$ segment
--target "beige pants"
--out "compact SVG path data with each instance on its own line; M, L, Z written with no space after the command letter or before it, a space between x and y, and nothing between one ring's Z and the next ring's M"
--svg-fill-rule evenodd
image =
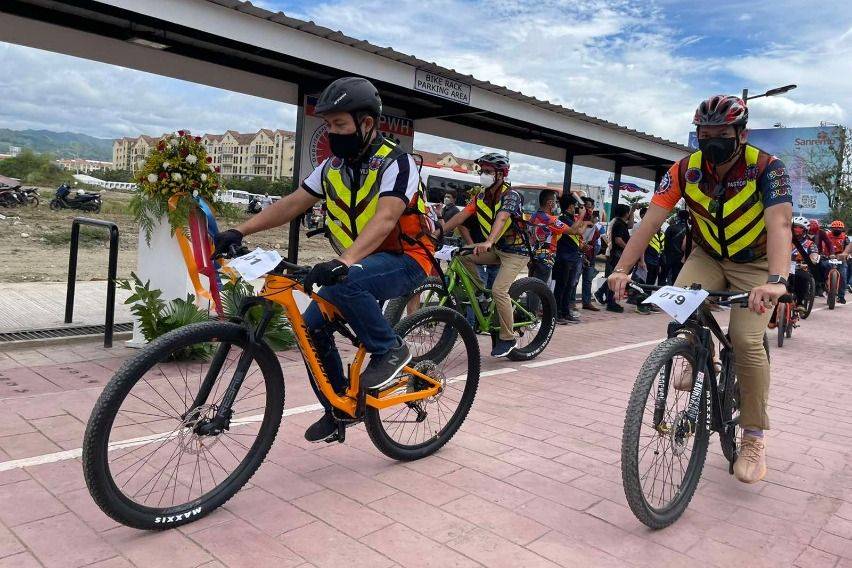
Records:
M500 340L511 340L515 338L513 330L513 309L508 292L511 285L522 271L526 271L529 258L525 255L513 254L493 249L485 254L461 256L461 261L474 281L484 288L484 284L479 277L476 265L493 264L501 264L500 269L492 287L492 295L495 302L500 324Z
M768 310L763 314L757 314L745 308L733 308L730 317L729 333L735 353L735 365L740 391L740 426L758 429L769 429L769 421L766 409L768 398L770 379L769 361L763 343L764 334L772 312ZM695 247L678 276L676 285L684 288L696 282L709 290L747 290L766 283L768 272L768 263L767 259L747 264L734 263L728 260L720 261L713 259L700 247Z

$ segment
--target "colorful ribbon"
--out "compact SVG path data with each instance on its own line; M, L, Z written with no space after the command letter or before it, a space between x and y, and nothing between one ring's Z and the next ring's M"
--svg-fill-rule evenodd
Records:
M189 216L188 239L184 227L176 227L175 234L192 284L198 298L204 298L213 303L215 311L220 318L224 316L221 298L222 284L218 273L219 265L211 260L214 249L211 237L218 233L218 226L209 204L202 197L195 197L198 208L191 211ZM178 201L183 194L176 194L169 199L168 204L171 210L175 209ZM209 284L209 291L203 287L199 275L203 275L207 277Z

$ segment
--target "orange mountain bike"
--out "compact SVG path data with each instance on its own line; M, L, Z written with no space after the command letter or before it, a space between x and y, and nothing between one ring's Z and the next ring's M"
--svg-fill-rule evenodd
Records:
M101 509L118 522L140 529L169 529L198 519L225 503L251 478L271 448L281 422L284 404L284 376L278 358L262 337L279 304L290 324L312 380L333 406L338 425L337 441L344 442L346 427L363 422L374 445L385 454L397 460L414 460L430 455L444 445L460 427L473 403L480 374L480 356L475 334L460 313L440 306L420 311L400 321L394 329L408 344L413 358L391 386L372 396L359 389L359 379L366 353L335 306L314 294L324 316L357 347L345 392L335 392L323 368L293 295L308 270L285 261L268 274L260 295L244 301L241 318L234 321L211 321L188 325L158 338L125 363L116 373L93 408L83 443L83 469L89 491ZM264 315L254 325L246 315L253 306L262 306Z

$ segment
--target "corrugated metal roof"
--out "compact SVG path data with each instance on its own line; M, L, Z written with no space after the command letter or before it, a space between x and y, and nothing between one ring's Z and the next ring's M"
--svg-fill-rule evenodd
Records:
M689 151L688 147L666 139L622 126L612 122L581 113L544 100L475 78L471 75L462 73L397 51L391 48L378 46L346 35L342 32L321 26L312 21L305 21L290 17L282 12L274 12L252 5L250 1L232 0L206 0L212 3L229 8L332 41L343 44L399 62L403 63L473 85L479 88L566 116L685 151Z

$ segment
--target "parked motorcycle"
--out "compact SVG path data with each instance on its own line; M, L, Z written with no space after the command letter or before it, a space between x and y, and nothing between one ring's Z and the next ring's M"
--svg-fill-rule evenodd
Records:
M27 201L26 197L20 187L21 186L14 186L2 185L0 188L0 206L7 208L11 208L26 205Z
M257 214L262 210L262 206L259 197L251 197L248 204L246 209L246 213L251 214Z
M38 206L40 202L38 191L38 188L32 187L26 188L20 188L19 193L25 200L28 205L34 206Z
M71 188L66 184L62 184L57 190L55 195L50 204L51 210L68 209L76 209L95 212L100 212L101 208L101 197L99 193L87 192L83 190L79 190L75 193L71 193Z

